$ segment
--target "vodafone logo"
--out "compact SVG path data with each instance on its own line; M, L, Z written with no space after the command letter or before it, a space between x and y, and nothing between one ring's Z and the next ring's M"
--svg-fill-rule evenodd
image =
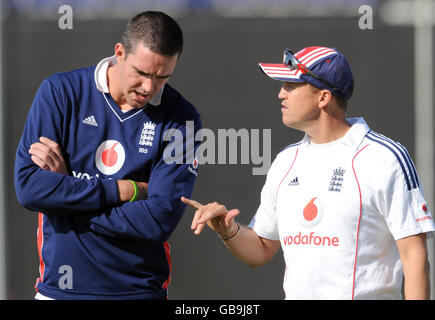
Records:
M119 171L123 165L125 160L125 152L124 148L121 143L115 140L106 140L100 144L96 151L95 159L95 163L98 170L104 174L108 175L112 175Z
M332 235L326 235L318 234L314 231L308 232L300 231L298 232L293 232L287 235L283 236L282 241L283 246L305 246L328 247L340 247L340 240L338 236ZM308 228L313 227L320 223L324 214L324 210L322 202L319 197L314 197L307 203L298 215L298 219L301 225Z
M421 207L422 211L424 212L424 216L421 216L417 218L416 219L417 222L421 222L429 220L432 220L432 216L431 216L428 208L426 203L423 203Z
M192 162L192 165L187 167L188 171L196 176L198 175L197 170L199 166L199 162L197 157L195 157Z
M193 169L197 169L199 165L198 159L199 158L195 157L192 163L192 165Z
M322 220L323 216L323 205L319 197L314 197L306 204L303 210L299 215L299 222L300 222L302 226L310 228L315 226Z
M425 202L422 206L422 209L426 215L428 213L428 209L426 204Z

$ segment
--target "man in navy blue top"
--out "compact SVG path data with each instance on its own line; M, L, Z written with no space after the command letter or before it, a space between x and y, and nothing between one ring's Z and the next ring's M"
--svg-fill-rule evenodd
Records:
M201 120L196 108L167 83L182 52L183 34L177 22L164 13L148 11L139 14L128 22L120 42L115 45L114 56L103 59L97 65L52 75L42 82L31 106L17 151L15 165L15 189L20 204L39 213L37 239L40 264L40 275L36 282L36 299L166 299L171 267L169 238L182 216L185 206L180 200L180 196L191 197L198 167L195 151L200 143L191 139L201 127Z

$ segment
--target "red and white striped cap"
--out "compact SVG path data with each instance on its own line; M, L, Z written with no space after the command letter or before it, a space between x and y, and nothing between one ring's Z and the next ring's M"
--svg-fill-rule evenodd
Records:
M331 48L316 46L302 49L294 55L303 65L314 73L334 86L337 90L330 91L335 95L347 99L352 95L354 83L352 72L349 64L345 57L340 52L335 49ZM303 72L303 68L293 69L293 70L283 63L259 63L259 67L266 75L275 80L286 82L307 82L318 88L330 90L330 88L322 82Z

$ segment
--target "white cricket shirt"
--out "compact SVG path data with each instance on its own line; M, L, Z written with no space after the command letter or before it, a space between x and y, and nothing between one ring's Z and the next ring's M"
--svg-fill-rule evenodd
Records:
M261 203L249 226L261 237L280 241L286 265L283 287L286 299L401 299L402 267L395 240L416 234L435 231L435 224L423 196L423 191L413 163L406 149L398 143L370 130L363 118L350 118L349 122L352 126L343 138L326 144L313 144L307 135L298 143L291 145L278 154L269 171L261 195Z

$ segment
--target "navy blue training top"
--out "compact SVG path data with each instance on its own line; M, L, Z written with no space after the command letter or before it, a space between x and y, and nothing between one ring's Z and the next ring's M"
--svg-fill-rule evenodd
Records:
M185 206L180 200L180 196L191 197L197 173L198 163L194 153L200 142L194 140L195 134L201 127L201 120L196 108L167 83L164 87L160 105L147 104L144 108L122 112L109 93L98 90L94 76L96 66L92 66L50 76L42 82L36 94L27 118L22 136L17 149L14 174L16 194L20 204L31 210L39 212L39 220L37 237L40 262L40 275L35 284L36 291L47 297L57 299L166 299L171 266L168 239L182 216ZM28 150L42 135L59 143L70 174L65 175L41 169L32 162ZM140 201L120 203L116 179L130 179L149 183L148 198Z

